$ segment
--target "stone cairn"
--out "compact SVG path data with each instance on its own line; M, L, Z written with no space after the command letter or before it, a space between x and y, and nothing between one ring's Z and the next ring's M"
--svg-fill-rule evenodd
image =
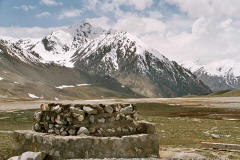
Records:
M41 111L35 112L34 117L34 124L33 129L34 131L64 136L75 136L79 135L83 136L87 135L92 136L106 137L107 136L116 136L131 135L140 133L144 133L144 127L141 123L137 123L137 114L135 110L136 106L132 104L117 104L107 105L99 104L95 105L83 104L62 104L52 103L50 104L40 104Z

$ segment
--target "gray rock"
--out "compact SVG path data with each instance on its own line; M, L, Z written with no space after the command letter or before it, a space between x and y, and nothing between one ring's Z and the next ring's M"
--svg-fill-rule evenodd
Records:
M85 134L88 135L89 134L89 130L85 127L80 127L80 128L77 133L77 135Z
M49 133L51 134L55 132L54 129L49 129L48 132Z
M62 136L68 136L68 135L67 131L64 131L59 134Z
M95 121L95 119L94 115L92 115L89 117L89 121L92 123L96 122Z
M49 127L51 130L54 126L54 124L49 124L48 128Z
M82 121L84 120L84 115L77 115L76 119L81 122Z
M38 132L39 131L41 131L41 128L39 124L37 123L35 123L33 129L34 127L34 130Z
M64 124L63 120L62 120L60 115L57 115L57 118L55 119L56 123L61 125Z
M106 105L104 109L105 111L106 112L112 114L113 112L113 108L111 106L107 105Z
M47 115L45 119L47 120L45 121L50 121L50 116Z
M220 135L215 134L211 134L211 137L214 139L220 139L221 138Z
M111 133L115 133L115 130L113 129L107 129L107 132Z
M116 120L119 121L121 117L119 113L118 115L117 113Z
M39 110L39 112L35 112L33 117L34 121L39 122L41 121L42 114Z
M73 136L76 135L76 130L72 129L71 128L68 132L69 134Z
M44 160L44 159L46 156L46 154L42 152L27 152L23 153L20 157L19 155L19 160Z
M53 106L52 111L58 113L60 113L64 110L59 106L61 105L58 105L54 107Z
M9 160L19 160L21 158L19 156L15 156L8 159Z
M89 114L97 114L97 110L87 106L85 106L84 105L83 110Z
M60 133L59 129L55 128L54 131L57 135L60 135Z
M130 104L129 106L121 109L120 112L124 114L132 114L133 112L133 106Z
M101 118L96 121L99 123L105 123L105 119L103 118Z
M95 127L91 127L90 129L89 127L89 133L95 133L96 132L96 128Z
M133 119L129 114L128 116L127 114L126 119L132 121Z
M83 116L84 112L84 111L79 108L74 107L70 107L70 112L78 114L82 114Z
M72 114L74 118L75 118L79 121L83 121L85 117L85 115L83 114L74 113Z

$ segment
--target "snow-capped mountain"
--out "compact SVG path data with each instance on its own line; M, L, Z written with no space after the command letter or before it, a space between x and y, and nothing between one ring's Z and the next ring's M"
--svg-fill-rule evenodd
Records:
M111 30L105 30L100 28L94 27L88 23L80 23L72 26L55 31L39 40L33 40L29 39L25 40L19 40L2 37L0 41L0 48L5 53L27 64L34 65L47 65L52 64L69 68L86 73L90 76L99 76L109 80L115 81L125 88L128 88L138 94L151 97L167 97L180 96L188 94L202 94L209 93L210 89L199 80L188 70L174 62L169 60L157 51L150 48L136 37L126 32L122 32Z
M196 61L192 63L188 63L182 66L184 66L190 69L195 75L207 85L212 89L210 90L216 91L234 89L239 89L240 87L240 64L232 61L226 60L222 60L224 61L221 61L210 63L206 65L202 65L199 61Z

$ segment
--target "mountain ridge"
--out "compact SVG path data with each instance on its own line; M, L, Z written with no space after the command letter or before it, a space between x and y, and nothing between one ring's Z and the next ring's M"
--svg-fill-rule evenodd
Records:
M21 40L13 42L9 40L0 40L0 49L11 56L31 65L42 64L46 65L53 64L64 67L71 68L80 72L84 72L90 76L99 76L105 79L110 79L119 83L119 86L123 86L138 94L150 97L174 97L189 94L205 94L210 92L210 89L199 80L187 69L183 68L175 62L168 59L157 51L149 47L136 37L127 32L121 32L113 30L106 30L92 26L88 23L80 23L61 30L55 31L38 41Z

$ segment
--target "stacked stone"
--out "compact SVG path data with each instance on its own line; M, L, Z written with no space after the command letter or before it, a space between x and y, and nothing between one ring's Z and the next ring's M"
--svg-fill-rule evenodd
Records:
M107 105L99 104L95 105L73 104L58 104L53 103L45 105L41 103L41 111L35 112L34 117L34 124L33 128L36 132L40 132L58 135L65 136L87 135L98 136L115 136L130 135L134 134L143 133L144 128L141 124L136 122L137 118L135 109L135 105L131 104L119 104Z

